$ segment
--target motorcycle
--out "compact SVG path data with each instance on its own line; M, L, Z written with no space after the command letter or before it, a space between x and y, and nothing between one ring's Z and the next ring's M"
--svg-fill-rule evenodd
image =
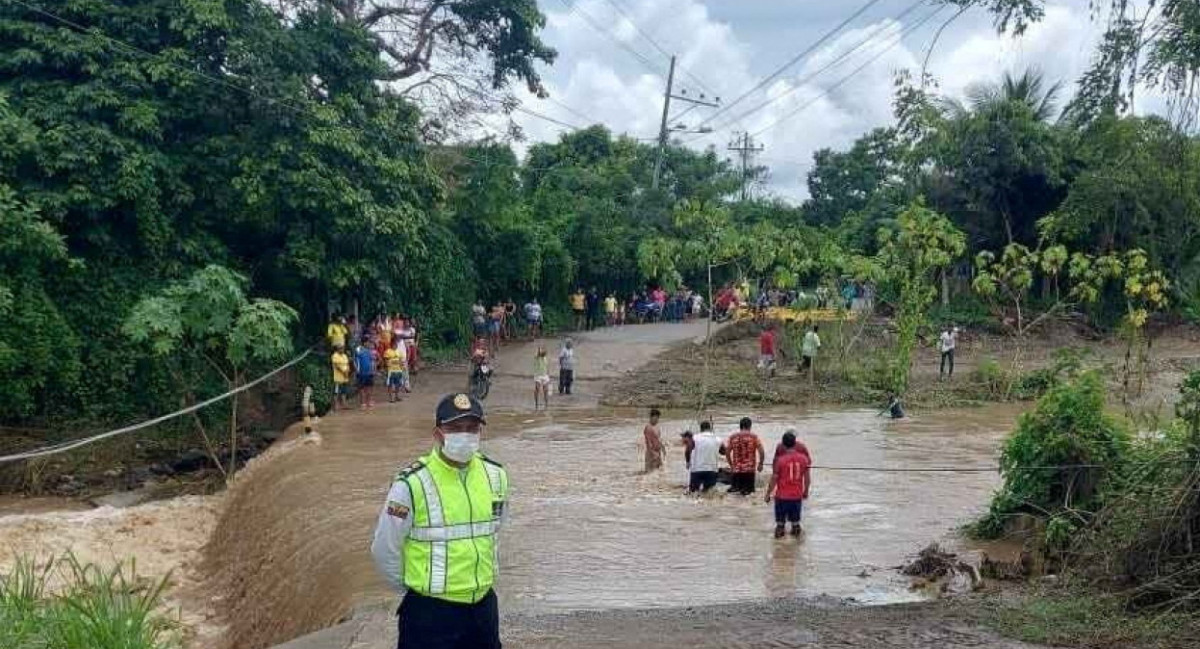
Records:
M473 363L472 371L469 380L469 392L477 399L482 400L486 399L490 390L491 379L493 371L488 362L485 360L480 363Z

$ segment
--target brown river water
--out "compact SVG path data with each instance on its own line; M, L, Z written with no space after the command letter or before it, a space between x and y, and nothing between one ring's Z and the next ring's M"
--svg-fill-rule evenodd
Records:
M530 413L524 367L529 345L502 354L484 450L509 468L513 491L510 526L502 532L500 592L503 610L528 613L719 604L784 596L825 594L873 604L921 598L893 568L933 540L967 551L979 549L957 538L953 529L981 511L1000 479L995 473L895 473L815 469L802 540L771 538L772 510L760 497L741 498L719 493L696 499L683 493L687 478L677 434L695 424L683 413L665 413L662 429L671 446L664 471L640 475L642 412L596 408L602 381L579 382L579 395L556 401L549 413ZM121 510L27 514L0 518L0 567L18 551L70 548L72 534L81 527L86 558L149 555L153 574L177 561L173 599L196 632L193 647L265 647L337 622L359 607L395 604L372 569L368 550L371 531L393 473L429 447L432 409L438 394L458 388L458 373L426 375L405 404L382 404L373 412L350 411L326 418L313 438L285 442L246 469L226 494L208 498L181 499ZM713 412L717 434L727 437L741 416L750 415L769 453L786 427L796 427L818 465L910 468L924 466L991 466L1018 412L1013 406L920 413L894 422L865 410L823 411ZM646 326L640 340L606 332L585 340L583 363L594 357L599 378L615 378L668 343ZM695 326L670 329L674 339L695 335Z

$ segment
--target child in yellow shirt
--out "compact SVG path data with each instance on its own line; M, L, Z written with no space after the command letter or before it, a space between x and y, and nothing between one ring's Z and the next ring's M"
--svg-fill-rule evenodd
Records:
M334 386L334 395L332 407L335 412L339 407L346 408L349 394L350 370L350 360L344 349L344 345L336 345L331 356L332 375Z

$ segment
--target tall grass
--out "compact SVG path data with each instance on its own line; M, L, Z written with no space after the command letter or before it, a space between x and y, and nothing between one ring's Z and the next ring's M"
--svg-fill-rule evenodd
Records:
M16 649L177 649L182 645L177 624L160 610L167 579L152 581L138 578L133 564L104 569L92 564L85 564L70 555L42 564L28 558L19 558L9 573L0 575L0 647Z

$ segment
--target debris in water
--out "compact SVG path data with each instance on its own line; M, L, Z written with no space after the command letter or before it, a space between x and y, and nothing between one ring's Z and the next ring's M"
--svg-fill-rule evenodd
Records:
M921 550L916 559L901 567L901 573L915 578L913 588L920 589L938 585L941 593L958 594L973 591L983 583L978 568L959 559L957 554L943 550L936 542Z

